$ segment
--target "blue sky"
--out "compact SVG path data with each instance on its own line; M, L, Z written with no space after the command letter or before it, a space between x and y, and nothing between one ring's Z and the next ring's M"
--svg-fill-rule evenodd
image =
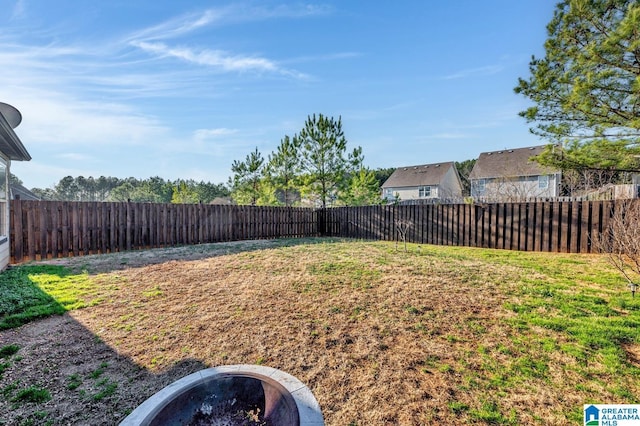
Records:
M306 2L272 1L25 0L0 0L0 100L19 108L24 120L15 130L33 158L30 162L13 162L12 171L29 187L49 188L65 176L163 177L170 180L181 178L226 183L233 159L243 160L256 146L265 158L277 147L283 137L299 132L309 114L318 113L341 118L349 149L361 145L368 168L393 167L477 158L480 152L545 144L528 132L529 125L517 115L529 102L512 91L519 77L527 77L530 55L542 56L547 24L553 15L556 0L360 1L355 0Z

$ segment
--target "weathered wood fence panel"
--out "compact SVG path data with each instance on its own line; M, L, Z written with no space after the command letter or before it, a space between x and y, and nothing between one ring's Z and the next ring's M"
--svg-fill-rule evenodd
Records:
M97 202L70 202L13 200L11 204L11 251L13 264L25 261L142 249L239 240L287 237L306 237L318 235L318 213L315 209L274 207L170 204Z
M29 201L14 200L11 204L11 250L13 263L33 260L204 243L288 237L331 236L350 238L392 241L401 239L399 224L406 224L406 241L427 244L478 247L527 251L591 253L591 238L607 227L617 201L563 201L507 203L393 205L320 209L304 208L137 203Z
M616 205L615 201L569 201L565 202L540 202L473 204L436 204L331 208L319 213L320 222L317 227L322 235L339 237L384 240L401 240L398 227L402 223L408 224L406 239L410 242L428 244L479 247L511 250L582 253L591 253L591 237L605 229Z

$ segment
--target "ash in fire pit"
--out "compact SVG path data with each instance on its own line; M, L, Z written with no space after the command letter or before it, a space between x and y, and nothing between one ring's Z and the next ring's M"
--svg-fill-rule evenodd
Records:
M141 425L155 426L166 425L203 426L280 426L322 426L324 422L317 402L307 387L294 377L276 369L262 366L238 365L220 367L203 370L176 381L148 399L129 415L120 425L124 426Z
M196 426L224 425L235 426L251 426L258 425L271 426L273 422L266 420L265 416L274 420L280 424L299 424L297 409L292 397L284 392L284 388L279 389L272 383L266 383L263 387L263 382L255 378L242 376L235 374L222 373L207 381L178 396L158 412L150 426L173 424ZM265 413L266 400L264 387L274 387L269 392L278 394L278 401L271 401L270 413Z

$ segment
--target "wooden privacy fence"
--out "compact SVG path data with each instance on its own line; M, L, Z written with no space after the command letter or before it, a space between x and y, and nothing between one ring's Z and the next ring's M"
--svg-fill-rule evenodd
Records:
M610 201L574 201L570 202L537 202L515 203L415 205L352 207L332 208L319 212L319 232L328 236L396 241L402 239L400 229L405 233L406 241L425 244L463 246L530 251L585 253L591 252L591 237L606 228L617 202Z
M393 241L402 239L401 230L408 242L530 251L588 253L592 251L591 237L605 229L619 201L591 201L406 205L353 207L343 207L324 209L219 205L29 201L14 200L11 204L11 250L13 262L123 251L128 250L228 241L290 237L330 236Z
M314 209L300 208L179 204L30 201L13 200L11 204L11 253L13 262L114 252L129 250L229 241L286 237L305 237L317 235L317 213Z

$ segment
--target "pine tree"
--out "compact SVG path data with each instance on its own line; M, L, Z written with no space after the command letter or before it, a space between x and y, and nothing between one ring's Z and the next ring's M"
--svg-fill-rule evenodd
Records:
M567 170L602 169L612 170L637 169L640 140L640 3L636 0L566 0L558 3L553 18L547 27L548 37L545 43L545 57L531 59L529 80L520 79L515 91L531 99L535 105L520 113L527 121L535 124L531 131L553 143L538 160L543 164Z

